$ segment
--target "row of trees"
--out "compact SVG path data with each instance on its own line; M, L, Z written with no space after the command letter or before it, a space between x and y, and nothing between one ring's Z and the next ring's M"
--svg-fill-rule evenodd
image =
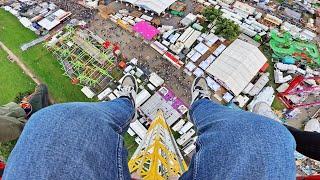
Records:
M203 10L202 14L206 19L208 21L211 23L215 24L215 34L216 34L225 38L226 39L230 40L234 40L238 37L240 33L240 29L239 25L228 19L222 17L222 12L218 9L213 8L215 7L208 7Z

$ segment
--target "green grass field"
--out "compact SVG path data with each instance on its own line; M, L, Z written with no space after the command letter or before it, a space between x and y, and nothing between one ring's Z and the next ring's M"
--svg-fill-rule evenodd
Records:
M12 63L8 60L7 59L7 55L4 51L0 49L0 93L0 105L10 102L14 101L15 98L18 94L20 92L32 91L35 87L35 83L29 77L25 75L21 69L14 63Z
M128 153L128 161L131 158L138 146L139 145L135 142L135 138L130 136L127 132L124 136L125 146L127 147Z
M29 92L33 91L36 85L35 84L28 76L24 74L22 70L14 63L10 62L7 58L7 54L1 49L0 50L0 101L0 105L1 105L14 101L16 96L20 93ZM10 141L12 142L0 143L0 159L6 160L16 142L17 141Z
M69 79L61 74L65 73L61 68L60 64L57 61L47 49L41 44L34 47L24 52L21 51L20 46L25 43L37 38L37 37L33 32L28 29L24 28L20 23L16 17L7 12L0 8L0 40L24 62L42 81L48 85L50 93L53 98L56 102L63 102L86 101L90 101L82 94L80 86L76 86L71 84Z

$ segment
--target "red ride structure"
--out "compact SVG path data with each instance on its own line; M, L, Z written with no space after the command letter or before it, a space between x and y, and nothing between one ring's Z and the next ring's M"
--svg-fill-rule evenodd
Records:
M0 159L0 180L2 179L3 171L4 173L5 164L3 162L2 163Z
M288 109L293 109L299 107L310 107L318 105L320 105L320 101L311 102L305 103L301 102L296 104L291 101L288 97L288 95L299 95L297 96L312 94L310 93L315 93L320 92L320 88L319 84L312 86L308 84L306 84L305 80L314 80L317 82L319 82L320 78L320 76L313 77L309 77L307 78L303 76L297 76L290 82L289 86L284 92L278 93L278 97L285 105Z

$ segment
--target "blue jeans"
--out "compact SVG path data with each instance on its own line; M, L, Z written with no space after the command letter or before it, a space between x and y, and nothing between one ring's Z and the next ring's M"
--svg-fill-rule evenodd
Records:
M4 175L5 180L16 179L20 180L63 179L130 179L127 163L127 152L124 146L122 134L126 132L131 119L134 114L134 109L130 101L124 97L109 102L91 103L70 103L51 106L38 112L31 117L9 159ZM188 170L180 179L244 179L295 179L295 163L294 158L295 142L292 136L286 128L274 121L267 118L243 111L235 111L205 99L194 102L190 111L191 118L197 129L197 152L193 157Z

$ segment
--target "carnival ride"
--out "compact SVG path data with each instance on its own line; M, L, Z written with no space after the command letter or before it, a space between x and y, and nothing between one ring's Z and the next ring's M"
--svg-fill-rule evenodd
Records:
M65 28L55 36L45 45L53 54L58 60L58 61L62 66L64 71L64 75L68 76L73 84L78 84L84 86L88 86L94 89L104 89L113 79L112 72L116 66L118 60L116 52L120 51L119 45L113 44L109 41L106 41L97 36L90 31L86 29L78 29L68 26Z
M288 32L283 33L282 35L275 31L271 31L270 33L271 39L269 43L271 48L273 51L275 56L277 57L292 56L296 58L297 59L305 60L309 63L315 63L319 65L320 65L320 54L316 44L301 42L293 39L292 35Z
M318 105L320 105L320 101L316 100L311 102L302 102L296 103L291 100L292 95L293 96L297 96L301 97L307 95L314 94L316 98L316 96L320 93L320 87L319 82L320 78L319 76L311 77L297 76L290 82L289 86L284 92L278 93L278 97L284 104L288 109L292 109L300 107L310 107ZM309 80L316 82L316 84L312 85L305 83Z

